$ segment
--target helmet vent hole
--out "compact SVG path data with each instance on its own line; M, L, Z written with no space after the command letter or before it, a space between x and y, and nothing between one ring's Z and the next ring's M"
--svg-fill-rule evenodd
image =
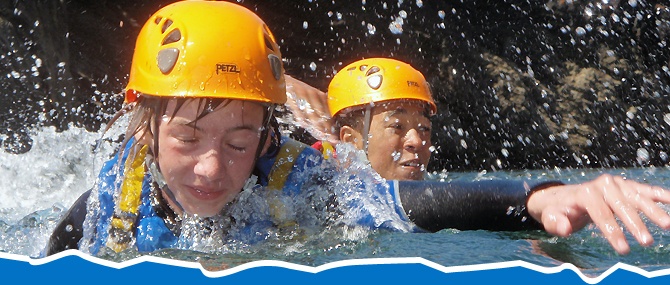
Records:
M154 21L156 23L154 24L159 24L162 19L163 18L159 16L157 17L156 17Z
M166 33L165 32L168 28L168 27L172 25L173 21L169 19L167 19L163 24L161 31L162 33Z
M380 72L381 70L378 66L374 66L372 67L366 72L366 76L369 76L376 73Z
M371 88L375 90L379 89L382 83L383 79L384 78L380 75L374 75L367 78L367 82L370 88Z
M276 80L281 80L282 70L281 60L276 55L272 54L268 55L268 57L271 69L273 75Z
M158 67L163 74L169 74L176 64L179 53L179 50L175 48L169 48L158 51L157 60Z
M271 40L266 36L264 37L265 43L267 48L274 52L275 52L275 50Z
M171 31L164 39L162 43L164 45L176 42L180 40L181 38L181 33L179 29L174 29L176 30Z
M366 65L362 65L358 68L362 71L365 71L366 70L368 66Z

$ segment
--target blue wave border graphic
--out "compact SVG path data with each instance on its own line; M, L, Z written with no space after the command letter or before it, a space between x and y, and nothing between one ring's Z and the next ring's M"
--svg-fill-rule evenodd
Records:
M565 264L554 267L544 267L521 261L515 261L476 265L446 267L421 258L400 258L358 259L335 262L316 267L305 266L281 261L255 261L221 271L207 271L199 263L174 260L150 256L145 256L121 263L117 263L90 256L75 250L69 250L46 258L34 259L19 255L0 253L0 278L3 282L14 281L8 284L58 284L65 283L87 284L121 284L145 282L172 284L220 284L224 283L241 284L258 284L264 282L302 284L336 284L341 285L364 284L414 284L420 282L451 284L513 284L578 284L670 284L670 269L649 272L636 267L620 263L596 277L585 276L575 265Z

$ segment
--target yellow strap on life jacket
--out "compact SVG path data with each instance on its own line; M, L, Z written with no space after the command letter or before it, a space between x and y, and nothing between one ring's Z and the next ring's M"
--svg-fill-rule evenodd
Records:
M309 146L289 138L281 147L275 159L275 162L269 174L268 189L271 190L282 190L288 176L291 172L296 159L304 149Z
M333 145L330 142L326 141L322 141L321 144L322 148L321 151L323 155L324 159L329 159L335 155L335 149Z
M268 201L270 213L275 223L279 228L281 230L287 230L294 229L296 225L295 221L286 219L284 203L279 198L282 190L289 174L290 174L296 160L302 151L309 146L294 140L290 139L283 143L276 157L268 178L268 184L267 189L271 191L280 191L278 192L270 193L273 194Z
M142 186L145 173L145 157L149 146L144 145L136 154L130 153L129 156L134 158L126 160L124 167L124 176L121 187L120 196L111 221L109 236L107 240L107 246L116 252L119 252L127 248L134 226L135 221L138 214L141 201Z
M121 198L119 203L119 207L122 212L137 214L139 208L141 191L145 173L145 169L144 165L145 161L145 157L148 149L148 145L144 145L130 163L126 162L124 173L125 178L121 187Z

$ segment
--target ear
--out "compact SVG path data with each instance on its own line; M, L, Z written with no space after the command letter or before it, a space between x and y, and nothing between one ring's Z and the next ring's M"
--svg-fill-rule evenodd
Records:
M272 130L271 132L269 132L265 141L265 143L261 152L259 155L260 156L264 156L267 152L272 142L273 138Z
M342 128L341 126L339 137L340 135L340 141L347 143L350 143L354 145L359 149L363 149L363 141L362 134L357 130L349 126L343 126Z

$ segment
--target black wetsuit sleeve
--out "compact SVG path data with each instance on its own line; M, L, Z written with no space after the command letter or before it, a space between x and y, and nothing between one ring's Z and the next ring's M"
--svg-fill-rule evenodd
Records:
M531 217L526 210L527 197L529 192L541 185L562 184L558 182L547 182L536 185L529 185L525 181L503 180L491 180L493 181L459 182L417 181L398 181L398 194L403 208L411 221L424 230L435 232L444 229L450 228L462 230L484 230L507 231L543 229L542 225Z
M83 236L83 225L87 210L86 208L89 195L90 197L91 189L81 195L74 203L54 230L48 242L46 250L46 256L50 255L69 249L78 249L78 244Z

